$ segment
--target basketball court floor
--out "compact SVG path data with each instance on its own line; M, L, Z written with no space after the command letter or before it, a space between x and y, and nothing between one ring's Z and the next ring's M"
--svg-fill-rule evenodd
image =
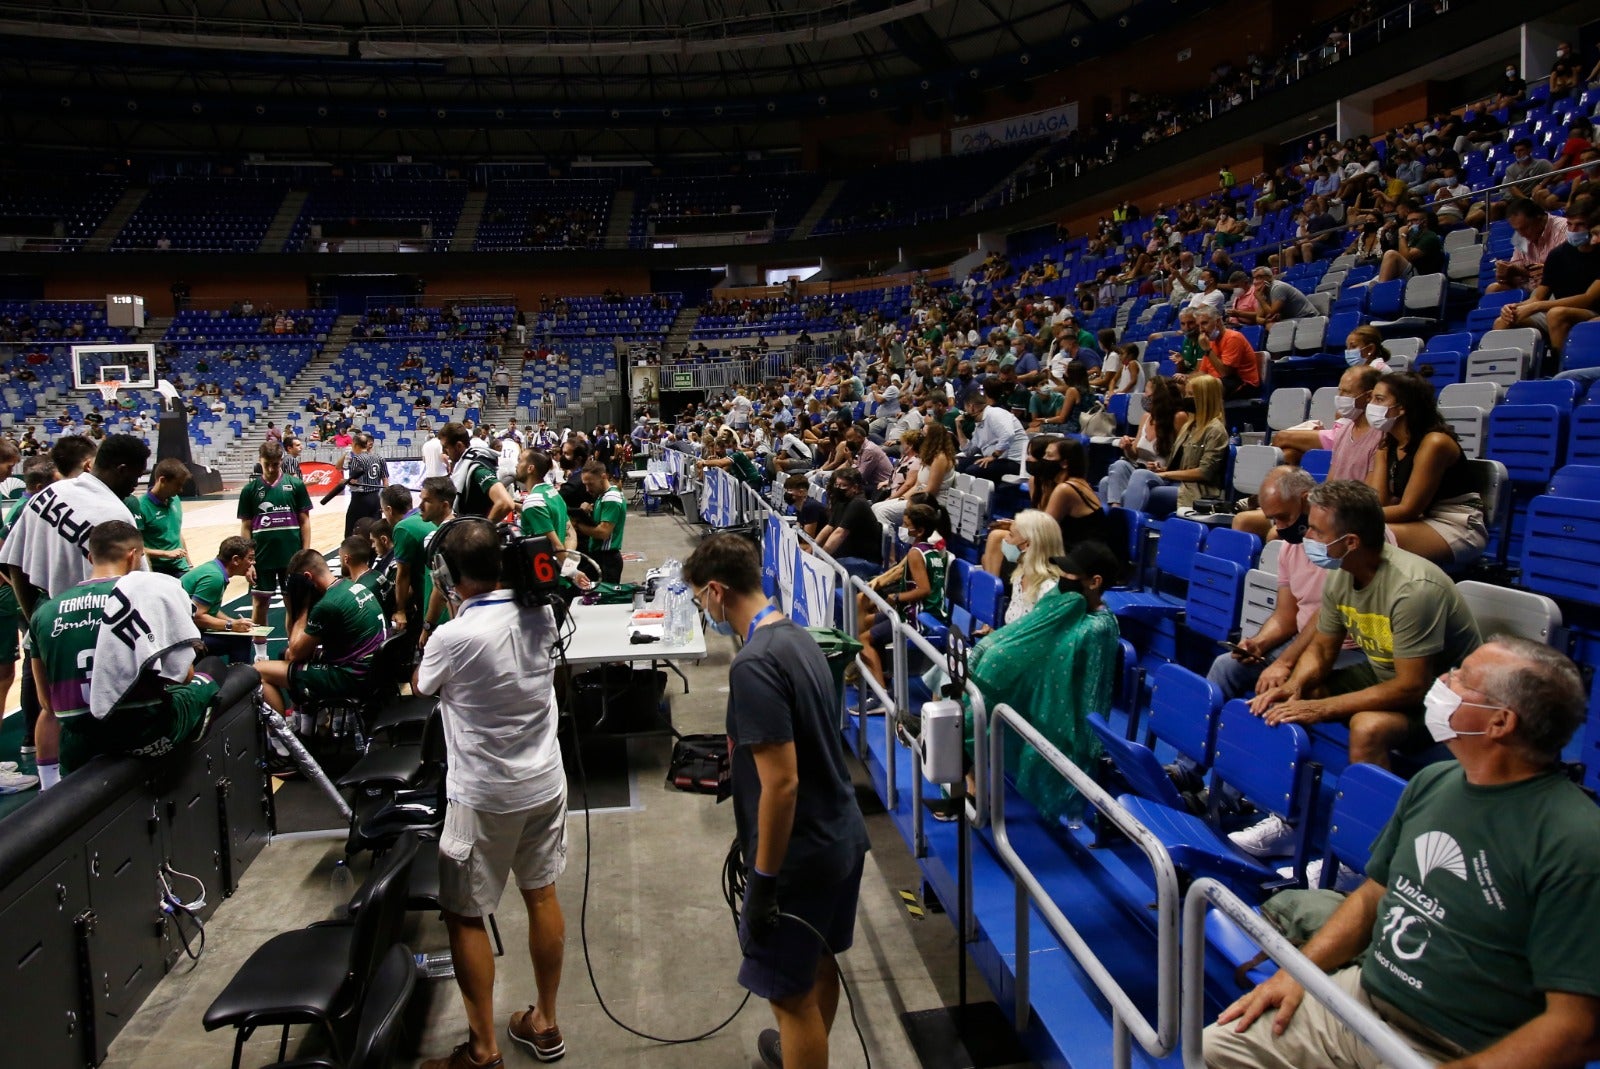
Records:
M625 781L591 777L590 844L586 844L580 784L569 767L569 863L557 886L567 920L566 961L558 1010L568 1049L564 1066L665 1069L756 1065L755 1036L773 1024L769 1009L755 999L716 1037L687 1046L665 1046L632 1036L608 1020L585 976L589 962L610 1011L643 1031L670 1037L698 1034L730 1015L744 994L735 982L740 950L719 886L722 861L733 833L733 812L708 796L679 793L664 785L671 739L659 735L630 741ZM241 887L209 920L205 953L193 968L180 965L165 977L113 1044L103 1069L167 1069L172 1065L227 1065L231 1054L231 1032L205 1033L200 1022L205 1009L249 953L275 933L327 917L335 904L329 877L343 852L344 834L312 804L288 804L306 785L290 781L278 791L281 815L303 825L273 841L247 872ZM918 869L857 768L875 850L868 857L854 949L842 958L872 1062L877 1067L916 1066L899 1015L956 1002L956 943L947 917L909 912L901 892L920 892ZM672 718L683 733L723 731L732 641L714 636L706 660L684 666L690 690L671 680ZM443 1055L465 1038L464 1013L451 980L420 980L397 1065ZM497 961L496 1006L501 1019L534 999L526 920L514 891L497 917L508 953ZM627 563L624 579L641 578L645 568L689 554L701 533L674 516L634 514L629 515L626 550L644 559ZM238 532L236 488L219 498L185 502L184 533L193 561L208 560L223 538ZM414 952L446 950L445 927L436 915L410 914L405 939ZM331 551L343 536L343 499L313 508L313 545ZM845 1006L841 1006L832 1041L833 1065L854 1069L865 1064ZM263 1033L247 1044L244 1064L263 1065L276 1059L276 1036ZM579 931L585 864L591 856L586 952ZM21 717L11 715L0 730L0 750L15 750ZM318 1041L296 1028L289 1053L318 1051ZM536 1064L531 1056L503 1041L506 1065ZM233 580L229 602L245 597L243 580ZM352 863L359 882L370 862L362 856ZM973 999L989 998L974 975Z

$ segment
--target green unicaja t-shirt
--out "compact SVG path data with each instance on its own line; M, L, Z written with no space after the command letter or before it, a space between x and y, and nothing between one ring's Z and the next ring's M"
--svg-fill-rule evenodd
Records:
M605 491L592 507L592 523L597 524L609 522L613 525L609 538L601 539L591 536L585 538L585 551L591 553L610 550L621 550L623 543L624 528L627 512L626 499L619 488L612 486Z
M1556 991L1600 998L1600 828L1600 809L1561 773L1554 771L1506 785L1473 786L1458 762L1430 764L1412 780L1373 848L1366 874L1387 888L1378 908L1369 952L1362 966L1362 987L1469 1050L1481 1050L1545 1011L1545 992Z
M71 586L60 595L38 601L28 626L32 647L43 668L49 707L62 720L88 713L90 677L93 670L93 656L103 617L105 603L117 581L115 577L87 580Z
M305 625L306 634L319 640L322 650L321 662L363 671L386 638L386 628L379 599L369 587L340 578L334 583L310 610Z
M259 476L252 478L241 491L237 514L239 519L249 521L256 550L256 566L259 571L278 571L286 568L296 552L301 549L300 522L302 514L310 512L312 505L303 481L297 477L284 474L274 483L268 484Z
M195 606L201 611L212 615L216 614L221 605L228 579L225 567L220 559L214 559L207 563L191 569L182 576L181 584Z
M15 590L9 582L0 581L0 618L15 618L20 616L20 607L16 599ZM22 509L30 495L24 494L6 509L0 522L0 545L14 527Z
M1322 634L1343 635L1353 640L1365 654L1380 683L1395 678L1395 659L1432 658L1432 674L1456 667L1483 642L1474 619L1453 582L1437 565L1388 543L1382 550L1382 564L1364 589L1356 590L1350 573L1341 569L1328 575L1317 623Z
M496 468L486 464L478 464L473 467L469 473L466 493L459 495L455 511L460 515L487 516L492 504L490 492L498 480Z
M539 483L532 487L525 496L520 517L520 525L523 535L534 536L555 534L557 542L564 544L569 520L567 506L556 488L546 483Z
M409 570L413 600L417 601L416 605L397 607L409 614L415 609L425 611L432 588L431 576L427 564L427 541L438 526L422 518L420 512L413 512L402 518L393 530L394 555L397 562L406 566Z
M176 495L165 503L149 492L124 499L147 548L167 551L183 549L183 543L181 534L183 515L181 499ZM149 562L152 570L164 574L180 577L190 570L191 566L185 558L151 558Z

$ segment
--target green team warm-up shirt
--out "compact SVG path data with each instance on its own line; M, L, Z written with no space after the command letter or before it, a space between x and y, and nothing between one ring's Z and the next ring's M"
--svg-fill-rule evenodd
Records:
M276 483L268 484L259 476L252 478L241 491L237 514L239 519L249 521L256 548L256 566L259 571L279 571L287 567L294 554L301 549L300 524L302 514L311 512L312 502L301 478L284 474Z
M0 544L15 526L22 509L30 495L24 494L5 509L3 517L0 521ZM20 607L16 599L14 589L9 582L0 582L0 617L16 617L20 615Z
M306 624L306 633L318 640L322 648L321 663L363 670L383 643L386 632L381 606L377 597L368 587L341 578L334 583L310 611Z
M585 551L591 553L608 550L621 550L627 511L626 500L621 490L614 486L606 490L595 503L592 512L592 522L596 524L611 522L613 527L610 537L603 540L588 535L585 539Z
M555 534L557 543L564 544L568 525L568 510L556 487L541 482L529 490L523 503L521 515L521 529L524 535L533 536Z
M128 496L124 501L133 516L135 525L142 535L146 547L166 551L183 549L181 533L183 512L181 500L176 495L165 503L150 493ZM153 571L179 577L191 570L191 564L185 559L152 559L148 562Z
M58 597L46 598L38 602L28 625L33 650L41 662L46 683L48 704L58 718L63 720L88 713L90 678L93 667L93 656L107 598L118 581L112 578L92 579L71 586Z
M410 568L410 580L414 599L420 597L417 608L425 612L432 589L432 580L427 564L427 541L437 527L415 511L402 518L393 530L394 554L396 561ZM408 614L412 612L412 606L396 606Z

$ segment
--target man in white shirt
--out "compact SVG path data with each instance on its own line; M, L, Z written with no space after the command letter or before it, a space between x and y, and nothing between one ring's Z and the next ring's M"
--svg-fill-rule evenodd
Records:
M440 898L469 1027L468 1041L447 1057L423 1063L426 1069L458 1069L501 1064L493 1006L495 962L483 917L497 909L508 876L514 875L529 915L530 947L537 998L526 1011L512 1012L507 1033L542 1061L554 1061L565 1052L555 1013L564 945L564 925L555 885L566 864L566 783L557 734L557 708L549 650L557 625L548 607L522 608L501 585L501 537L487 521L465 521L445 531L439 549L456 579L443 593L452 606L452 618L434 630L412 682L415 693L439 697L447 749L446 814L439 845Z
M422 461L424 465L422 475L423 479L439 476L447 476L450 470L445 460L442 445L436 435L430 435L424 442L422 446Z
M1224 308L1227 295L1220 289L1219 280L1215 269L1208 267L1200 271L1201 291L1193 294L1185 303L1185 307L1192 310L1208 307L1220 313Z
M1008 389L997 382L986 385L985 390L973 390L966 399L965 409L976 425L970 441L960 454L957 464L958 471L996 483L1009 474L1020 474L1026 456L1028 439L1026 431L1016 416L997 403L1000 398L988 396L987 386L995 386L997 394Z

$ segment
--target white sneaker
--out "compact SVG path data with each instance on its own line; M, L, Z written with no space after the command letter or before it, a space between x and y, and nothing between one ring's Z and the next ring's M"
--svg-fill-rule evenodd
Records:
M1347 894L1358 888L1364 880L1364 875L1340 862L1333 889ZM1319 888L1325 859L1318 858L1307 864L1307 887L1312 888ZM1292 879L1294 875L1292 866L1284 866L1278 869L1278 873L1285 878Z
M0 761L0 773L12 773L19 771L19 763L12 761Z
M258 662L265 661L270 659L267 652L268 647L265 641L254 643L253 652L253 662Z
M12 770L7 771L0 771L0 794L10 794L17 793L34 788L39 783L38 776L25 774Z
M1266 858L1285 855L1291 852L1295 833L1293 828L1276 815L1269 815L1263 820L1252 826L1230 834L1229 839L1238 848L1257 858Z

